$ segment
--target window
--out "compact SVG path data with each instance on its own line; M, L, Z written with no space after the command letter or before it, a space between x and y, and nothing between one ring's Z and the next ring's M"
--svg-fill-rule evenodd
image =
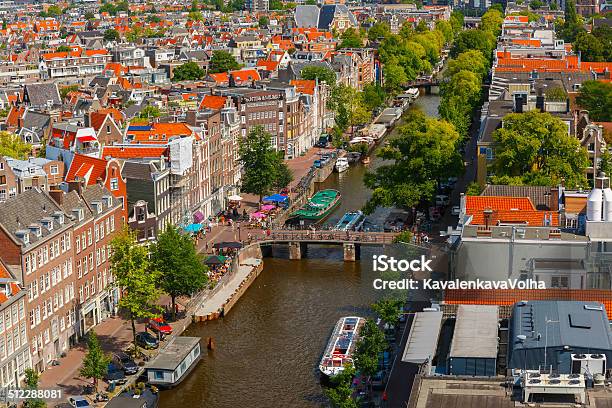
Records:
M4 175L0 175L0 185L5 185L6 183L6 176Z
M93 256L94 256L93 252L89 254L89 270L93 270L94 266L94 261Z
M110 183L110 189L111 191L115 191L119 189L118 184L118 178L111 178Z
M29 316L30 326L33 327L35 326L35 318L34 311L32 310L29 312Z
M90 227L87 232L87 238L88 236L87 242L88 240L88 245L92 245L92 232Z
M94 229L94 233L95 241L98 242L99 240L99 231L98 224L95 224Z
M76 252L77 254L80 253L81 246L80 245L80 241L78 238L75 243L76 243Z
M59 173L58 166L59 165L51 165L50 168L50 174L53 175L57 175Z
M155 370L154 373L154 378L157 380L163 380L164 378L164 372L160 370Z
M569 277L567 276L552 276L551 279L551 287L554 288L560 288L565 289L569 288Z

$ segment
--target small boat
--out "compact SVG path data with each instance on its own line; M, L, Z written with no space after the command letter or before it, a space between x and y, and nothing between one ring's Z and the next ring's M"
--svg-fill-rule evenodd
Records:
M344 370L346 363L353 363L352 356L354 352L359 335L361 329L365 323L365 319L361 317L349 316L340 318L334 329L327 345L319 366L321 373L329 377L333 376Z
M345 171L348 170L349 166L349 164L348 159L344 157L339 157L341 158L338 158L335 164L335 169L340 173Z
M415 100L420 96L420 92L418 88L409 88L406 92L406 94L410 96L411 100Z
M341 198L340 191L329 189L319 191L312 196L304 206L290 215L288 222L291 223L295 223L295 221L303 221L311 223L319 222L328 216L339 203Z
M371 160L369 156L366 156L362 158L362 163L366 165L370 164L370 162Z
M345 157L347 158L349 164L352 164L358 162L361 157L361 153L359 152L353 151L355 152L348 152Z
M343 217L339 221L336 225L334 229L342 231L357 231L361 229L365 220L365 217L362 211L356 211L354 212L349 212L345 213Z

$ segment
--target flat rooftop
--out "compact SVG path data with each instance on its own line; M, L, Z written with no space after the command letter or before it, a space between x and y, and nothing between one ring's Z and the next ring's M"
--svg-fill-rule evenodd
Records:
M456 321L449 357L452 358L460 357L477 358L497 358L498 348L498 306L492 305L459 305L457 312Z
M402 358L402 362L413 363L422 363L428 360L431 362L435 354L442 322L443 313L435 311L416 312L409 334Z
M200 337L187 337L179 336L171 340L160 352L156 358L149 363L146 367L148 369L175 370L183 360L200 341Z

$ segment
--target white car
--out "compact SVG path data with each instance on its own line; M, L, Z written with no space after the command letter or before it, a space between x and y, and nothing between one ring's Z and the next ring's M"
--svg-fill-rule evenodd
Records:
M458 206L453 206L451 212L452 215L457 216L460 214L460 207Z
M72 407L79 408L93 408L93 407L85 397L79 396L69 397L69 403L70 403Z

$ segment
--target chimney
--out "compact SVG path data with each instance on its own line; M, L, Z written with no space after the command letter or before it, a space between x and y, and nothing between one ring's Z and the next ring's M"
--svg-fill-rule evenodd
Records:
M489 208L488 208L483 211L484 215L485 225L485 227L488 231L490 228L491 219L493 212L493 210Z
M77 192L80 197L82 194L83 185L82 184L80 180L75 180L73 181L69 181L68 184L68 192L74 191L78 191Z
M551 190L550 202L549 206L550 210L554 212L558 212L559 210L559 197L560 199L559 192L559 187L552 187Z
M55 190L50 190L49 193L50 197L60 206L64 205L63 204L64 194L62 190L54 189Z

